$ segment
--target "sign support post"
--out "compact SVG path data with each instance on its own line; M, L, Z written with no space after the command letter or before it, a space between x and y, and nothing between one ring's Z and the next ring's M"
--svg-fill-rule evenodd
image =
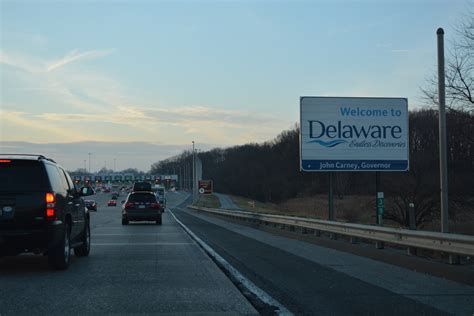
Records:
M333 195L333 172L329 172L329 183L328 202L328 220L333 221L334 221L334 214Z
M379 171L375 171L376 179L376 219L377 225L382 226L383 226L384 203L384 193L381 187L381 175ZM384 243L380 241L377 241L375 245L376 249L383 249L384 247Z

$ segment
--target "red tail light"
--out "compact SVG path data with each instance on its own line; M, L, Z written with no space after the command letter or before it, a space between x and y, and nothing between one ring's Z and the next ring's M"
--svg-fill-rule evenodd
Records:
M0 159L0 163L9 163L12 161L10 160L4 159Z
M46 205L46 218L50 220L56 218L55 209L55 197L54 193L46 193L45 197Z
M151 208L158 209L160 208L160 204L158 203L151 203L150 206Z
M129 209L134 208L134 203L130 202L129 202L125 204L125 209Z

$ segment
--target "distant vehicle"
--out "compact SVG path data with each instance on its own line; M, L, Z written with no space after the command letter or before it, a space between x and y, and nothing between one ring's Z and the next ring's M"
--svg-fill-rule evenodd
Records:
M114 208L117 204L117 201L113 199L109 200L107 205L110 207L110 206L114 206Z
M123 205L122 214L122 225L128 225L130 221L155 221L157 225L162 225L162 209L157 199L155 194L152 192L143 192L133 192L128 195L127 199Z
M139 191L144 192L152 192L152 188L151 183L147 182L136 182L133 184L133 188L132 191L135 192Z
M85 200L85 206L89 209L87 210L93 211L97 211L97 205L95 201L96 200Z
M61 270L68 268L70 260L70 251L73 247L76 257L88 256L90 249L90 223L88 210L82 197L95 194L91 187L83 187L78 191L66 170L51 159L38 155L27 155L1 154L0 159L0 211L0 256L15 255L25 252L30 252L47 255L50 266L54 269Z
M166 207L166 198L165 193L166 191L164 186L160 185L156 185L152 187L152 190L155 194L159 202L163 212L165 211Z
M118 195L117 194L113 194L111 198L113 200L117 200L118 199Z

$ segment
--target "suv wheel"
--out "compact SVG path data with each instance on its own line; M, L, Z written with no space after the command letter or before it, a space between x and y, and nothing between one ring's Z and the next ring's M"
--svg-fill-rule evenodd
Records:
M128 225L129 224L129 220L124 218L122 218L122 225Z
M48 254L48 260L51 267L56 270L64 270L68 268L70 259L70 232L69 225L65 223L64 228L64 234L60 241L58 245L50 250Z
M162 216L160 215L156 220L156 224L159 225L163 224L162 223Z
M90 251L90 241L91 243L90 234L90 224L87 220L82 237L82 245L73 249L76 256L81 257L88 256Z

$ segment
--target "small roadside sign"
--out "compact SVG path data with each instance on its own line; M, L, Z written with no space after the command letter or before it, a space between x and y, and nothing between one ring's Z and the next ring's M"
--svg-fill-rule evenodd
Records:
M212 180L199 180L198 183L198 190L199 194L212 194L213 192L213 184Z
M377 192L377 211L378 215L383 215L384 213L384 193L382 192Z

